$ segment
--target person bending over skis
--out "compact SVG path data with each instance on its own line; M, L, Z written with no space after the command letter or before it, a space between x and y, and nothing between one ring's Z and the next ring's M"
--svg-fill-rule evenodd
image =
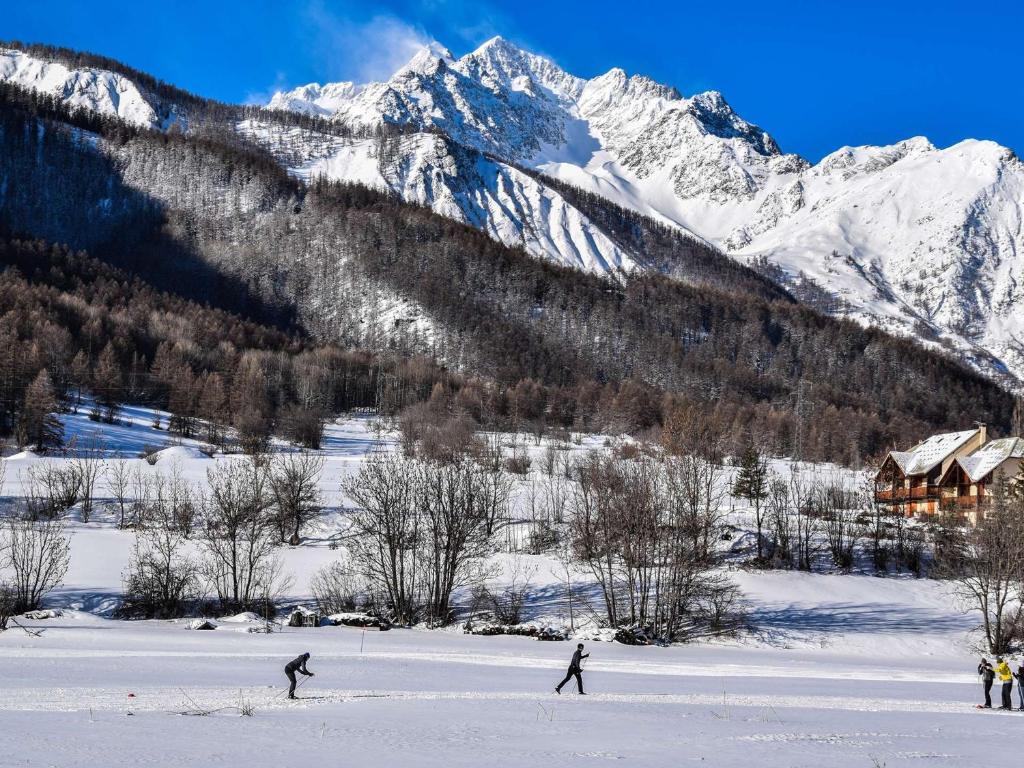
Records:
M984 688L984 693L985 701L984 708L992 708L991 695L991 689L993 685L995 674L994 670L989 662L983 658L978 666L978 674L981 676Z
M585 695L581 674L582 668L582 659L588 658L590 654L583 654L584 643L579 643L570 663L566 676L555 688L555 693L560 694L562 688L572 677L576 678L578 690L578 694Z
M298 672L309 677L315 676L307 670L306 664L310 657L308 652L301 655L286 665L285 672L290 682L288 694L288 699L295 699L296 679L295 673Z

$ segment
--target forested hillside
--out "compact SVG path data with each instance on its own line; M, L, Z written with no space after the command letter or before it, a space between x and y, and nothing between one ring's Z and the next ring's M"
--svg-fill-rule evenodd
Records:
M517 392L516 419L598 429L643 431L668 421L689 431L724 435L733 448L754 436L779 452L849 462L933 430L985 419L997 428L1010 422L1011 398L991 382L940 355L877 331L819 315L746 269L735 268L732 279L694 280L701 273L730 275L701 265L712 257L693 244L605 208L605 227L645 249L684 279L650 273L617 280L555 266L493 241L480 231L362 187L317 181L307 186L288 175L272 156L224 129L160 132L65 109L51 99L7 86L0 89L0 228L8 237L41 238L89 251L91 255L163 289L305 338L398 359L423 356L499 392ZM108 338L91 344L78 323L63 323L72 359L81 352L93 377ZM8 431L29 376L7 394ZM155 363L157 338L137 349L148 371ZM26 292L22 277L9 272L8 302ZM25 344L38 332L31 312L17 327ZM191 343L199 357L209 353L210 339ZM484 419L480 408L446 402L446 409L462 408ZM61 291L36 271L33 284ZM190 365L200 378L217 364ZM276 395L268 420L290 396ZM9 257L24 272L25 256ZM327 409L343 405L332 397Z

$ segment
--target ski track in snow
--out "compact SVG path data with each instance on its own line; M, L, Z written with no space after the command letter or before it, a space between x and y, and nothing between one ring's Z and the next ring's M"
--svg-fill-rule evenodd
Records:
M769 678L810 679L885 682L916 682L922 679L922 670L877 669L857 670L830 669L819 665L775 667L759 665L756 672L751 672L745 665L698 662L692 664L670 664L642 658L632 662L616 661L596 661L587 663L586 671L639 675L725 678L742 676L746 679ZM540 669L552 669L551 658L522 656L487 656L459 653L417 652L342 652L318 651L317 658L327 660L355 659L430 662L434 663ZM133 650L123 649L95 650L61 649L58 653L61 658L73 659L146 658L160 659L189 658L258 659L265 660L276 659L277 655L264 652L245 653L210 651ZM39 648L3 648L3 656L28 659L52 659L55 651ZM945 674L927 671L927 679L929 683L975 684L974 675L959 673Z
M383 691L352 689L320 689L301 691L298 700L288 701L281 687L238 688L212 687L195 688L159 687L133 689L134 698L129 699L125 688L17 688L0 691L0 711L58 712L91 710L102 711L161 712L176 714L229 709L243 701L257 709L284 709L373 700L406 701L476 701L569 702L573 706L590 706L595 704L670 705L709 707L722 711L732 708L839 710L863 712L906 712L944 714L962 714L971 707L965 703L868 697L725 694L590 693L585 699L569 692L563 694L495 691Z

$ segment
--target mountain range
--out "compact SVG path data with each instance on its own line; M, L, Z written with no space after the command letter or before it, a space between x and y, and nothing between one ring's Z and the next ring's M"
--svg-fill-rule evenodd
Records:
M352 127L407 125L416 131L395 158L375 158L372 142L346 142L329 150L309 151L295 167L297 173L352 179L382 187L484 230L506 243L519 243L534 254L588 270L609 272L647 267L643 255L625 249L571 209L542 177L524 178L522 168L571 184L711 242L745 264L770 266L775 279L796 290L808 282L820 290L823 307L857 320L951 348L977 368L994 375L1024 376L1024 167L1013 151L989 141L967 140L941 150L919 136L888 146L842 147L814 164L782 150L768 133L739 116L715 90L684 98L676 89L618 69L588 80L574 77L547 60L497 37L457 60L442 46L428 46L384 83L311 85L274 95L269 107L319 115ZM429 132L432 128L486 157L463 163Z
M1011 152L986 142L966 142L942 151L917 138L888 148L845 148L814 164L782 151L769 134L741 118L715 91L685 98L674 89L618 69L586 81L497 37L458 60L438 44L426 47L385 83L311 85L275 95L266 107L223 104L196 96L109 58L40 45L0 44L0 234L66 243L164 289L290 330L376 352L428 357L465 374L531 393L532 381L551 388L539 408L571 425L574 411L626 413L630 429L663 421L669 412L710 420L729 434L771 434L782 450L851 462L898 439L977 418L1008 425L1011 406L1005 391L976 372L1016 386L1021 370L1017 302L1021 166Z
M275 131L259 121L240 121L239 129L287 158L291 171L306 178L318 175L376 186L481 229L502 242L579 269L603 273L653 268L646 255L624 246L566 200L548 178L585 190L711 243L743 263L769 269L773 278L798 293L812 288L820 308L951 349L978 369L996 376L1024 377L1024 166L1011 150L988 141L968 140L941 150L919 136L890 146L842 147L814 164L781 150L769 133L739 117L720 93L711 91L684 98L676 89L618 69L588 80L572 76L550 61L496 37L458 59L437 43L424 48L386 82L311 84L274 95L267 107L318 116L354 129L360 136L328 137L308 131ZM14 49L0 53L0 80L62 95L67 103L117 115L130 122L160 128L174 120L129 78L113 72L71 68ZM386 152L370 133L380 125L405 126L411 131Z

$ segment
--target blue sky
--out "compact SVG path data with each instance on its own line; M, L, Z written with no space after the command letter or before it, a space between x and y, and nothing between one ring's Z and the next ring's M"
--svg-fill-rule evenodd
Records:
M574 74L588 78L618 66L676 86L685 96L705 89L719 89L742 116L768 130L786 151L794 151L814 160L844 144L888 143L923 134L942 147L968 137L992 139L1024 153L1024 67L1020 53L1024 11L1021 3L979 0L972 3L862 0L858 3L798 3L737 0L726 2L545 1L445 0L354 2L327 0L216 2L46 1L8 4L0 18L0 38L57 44L109 55L202 95L235 102L266 97L276 88L316 81L382 78L402 64L420 42L436 39L460 56L496 33L552 59Z

